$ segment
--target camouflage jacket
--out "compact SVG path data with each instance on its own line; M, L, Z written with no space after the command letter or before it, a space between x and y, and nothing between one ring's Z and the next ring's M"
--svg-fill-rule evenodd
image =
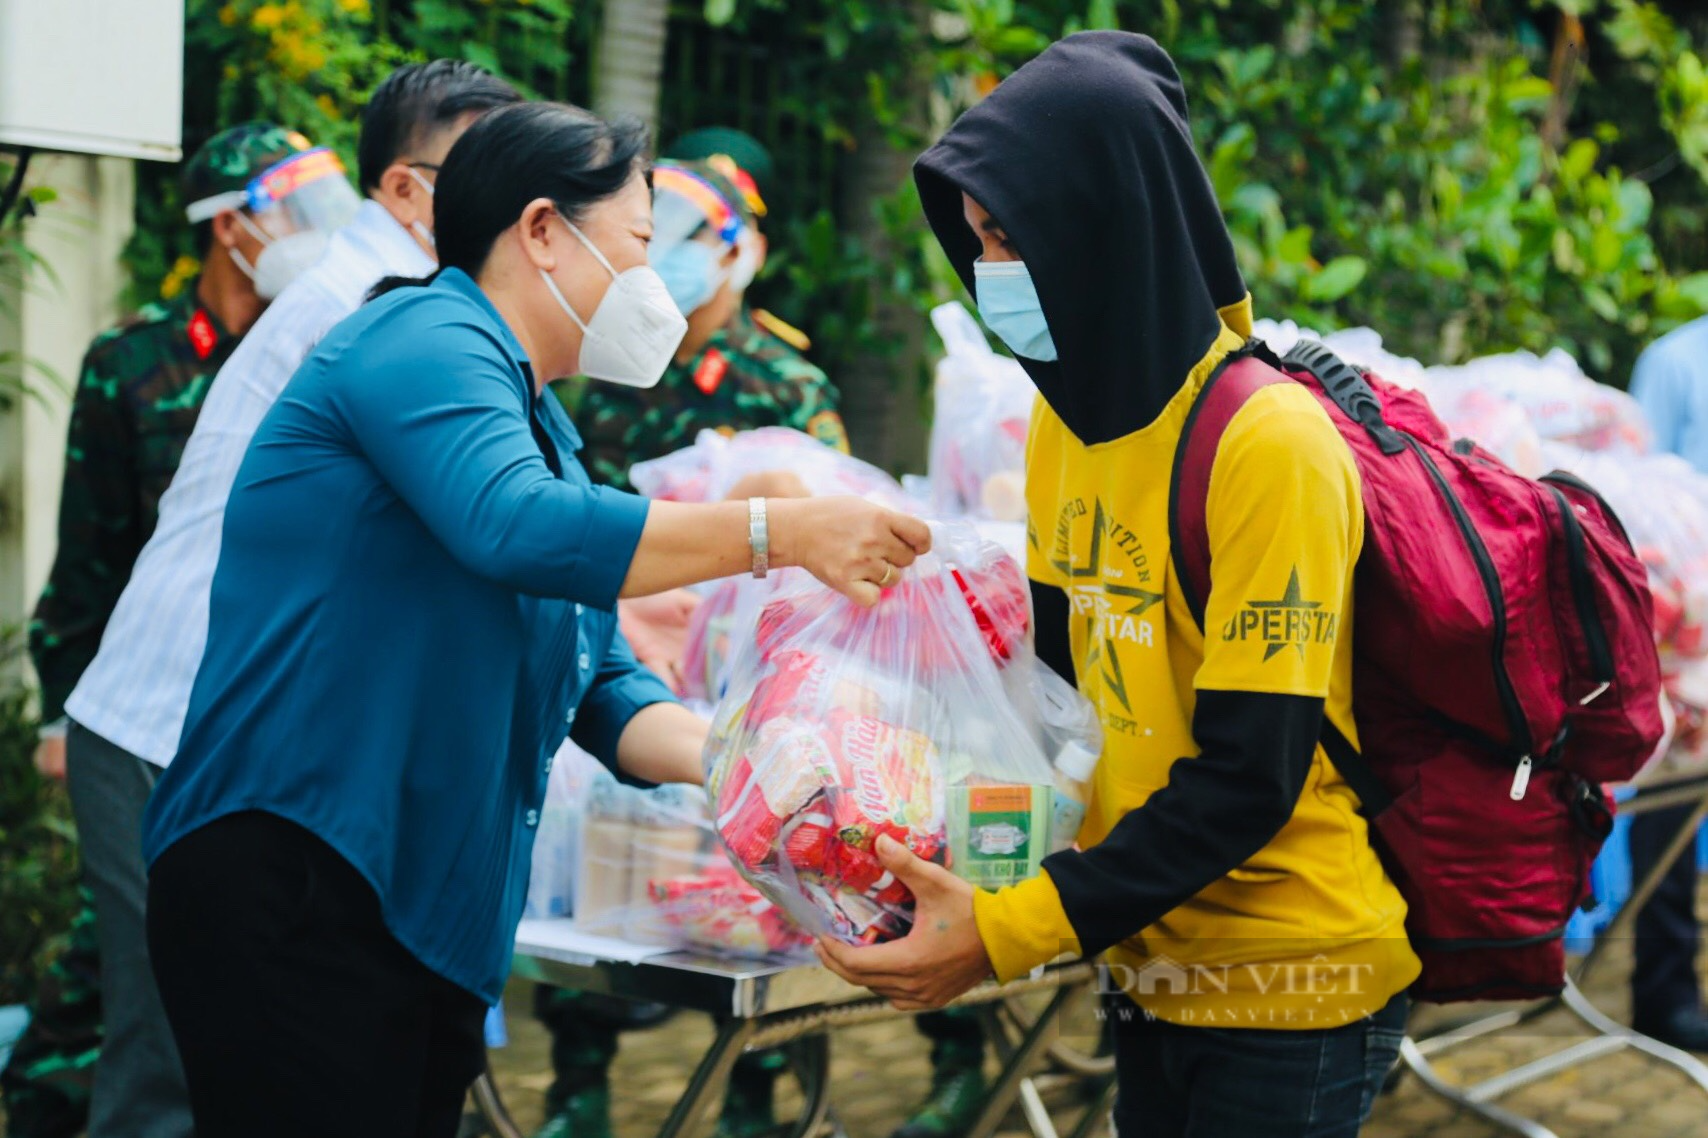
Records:
M148 306L95 339L83 362L72 407L58 525L58 547L54 565L30 626L30 649L42 686L42 713L45 721L60 717L65 700L92 659L137 557L156 526L159 502L173 477L209 386L237 343L197 301L194 280L171 300Z
M583 462L594 481L630 490L628 471L633 464L689 446L702 429L730 432L767 426L796 428L846 452L849 448L845 429L837 409L837 392L824 373L760 321L779 327L776 319L742 310L728 326L716 332L698 357L685 364L672 364L656 388L636 390L603 383L590 383L576 408L575 423L586 441Z

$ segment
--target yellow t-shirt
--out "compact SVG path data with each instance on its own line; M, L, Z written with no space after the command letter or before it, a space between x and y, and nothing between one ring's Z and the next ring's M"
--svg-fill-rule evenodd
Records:
M1191 724L1198 691L1262 692L1323 698L1327 717L1355 743L1351 698L1351 574L1362 544L1363 519L1356 465L1326 413L1304 388L1283 384L1262 389L1235 415L1221 440L1211 474L1206 518L1213 570L1203 636L1188 609L1171 564L1168 507L1174 454L1187 413L1216 363L1243 343L1250 319L1248 302L1225 310L1223 333L1156 421L1127 436L1090 447L1080 442L1041 401L1035 407L1028 446L1029 574L1068 594L1071 642L1080 688L1099 712L1106 739L1079 845L1088 849L1168 782L1173 765L1198 754ZM1110 952L1111 977L1148 1012L1175 1023L1296 1029L1332 1027L1375 1011L1415 979L1420 966L1404 934L1405 904L1374 852L1357 799L1318 746L1291 820L1258 854ZM1010 979L1079 945L1048 872L1036 879L975 898L978 926L999 978Z

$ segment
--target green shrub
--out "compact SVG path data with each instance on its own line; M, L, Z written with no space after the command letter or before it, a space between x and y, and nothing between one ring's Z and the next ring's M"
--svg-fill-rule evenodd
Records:
M30 1001L42 966L68 928L78 905L76 840L64 787L39 776L33 764L38 725L34 710L34 695L21 678L21 646L15 634L6 638L0 668L0 1005Z

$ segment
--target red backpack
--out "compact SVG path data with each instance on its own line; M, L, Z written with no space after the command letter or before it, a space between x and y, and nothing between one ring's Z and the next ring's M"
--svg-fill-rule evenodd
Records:
M1274 383L1300 383L1322 402L1353 454L1361 476L1366 538L1355 581L1354 708L1362 754L1325 720L1323 748L1361 800L1385 864L1409 905L1408 935L1424 966L1412 996L1431 1001L1532 998L1559 992L1565 976L1564 925L1586 896L1589 867L1611 827L1612 805L1600 784L1629 779L1652 754L1662 734L1660 679L1647 577L1616 516L1588 485L1564 473L1525 479L1467 440L1454 441L1422 395L1355 370L1318 343L1304 340L1282 360L1254 340L1213 373L1189 414L1175 460L1170 514L1174 569L1200 627L1212 576L1205 513L1211 468L1222 433L1252 393Z

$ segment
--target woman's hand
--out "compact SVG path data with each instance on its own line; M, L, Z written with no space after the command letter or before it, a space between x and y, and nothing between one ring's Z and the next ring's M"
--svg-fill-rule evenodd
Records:
M915 1011L941 1007L992 975L992 966L977 928L973 905L974 887L943 868L919 858L900 843L887 836L879 837L875 850L883 866L913 892L916 902L914 925L906 937L872 947L852 947L821 936L815 949L821 962L843 979L888 998L898 1010Z
M811 492L799 476L792 471L779 469L749 473L739 479L725 496L726 500L755 498L803 498L811 496Z
M820 580L863 606L875 605L883 589L891 586L918 555L930 551L930 528L919 519L858 498L842 497L779 500L767 503L770 538L780 564L804 567Z
M930 531L925 522L856 497L768 498L769 562L772 567L798 566L865 607L876 603L882 589L894 584L903 570L930 547ZM706 504L653 501L620 593L623 598L644 596L699 582L749 572L753 563L748 502L728 500Z
M690 618L700 602L699 596L689 590L679 589L651 596L619 601L617 612L619 626L639 662L660 677L680 696L683 690L681 667L686 645Z

